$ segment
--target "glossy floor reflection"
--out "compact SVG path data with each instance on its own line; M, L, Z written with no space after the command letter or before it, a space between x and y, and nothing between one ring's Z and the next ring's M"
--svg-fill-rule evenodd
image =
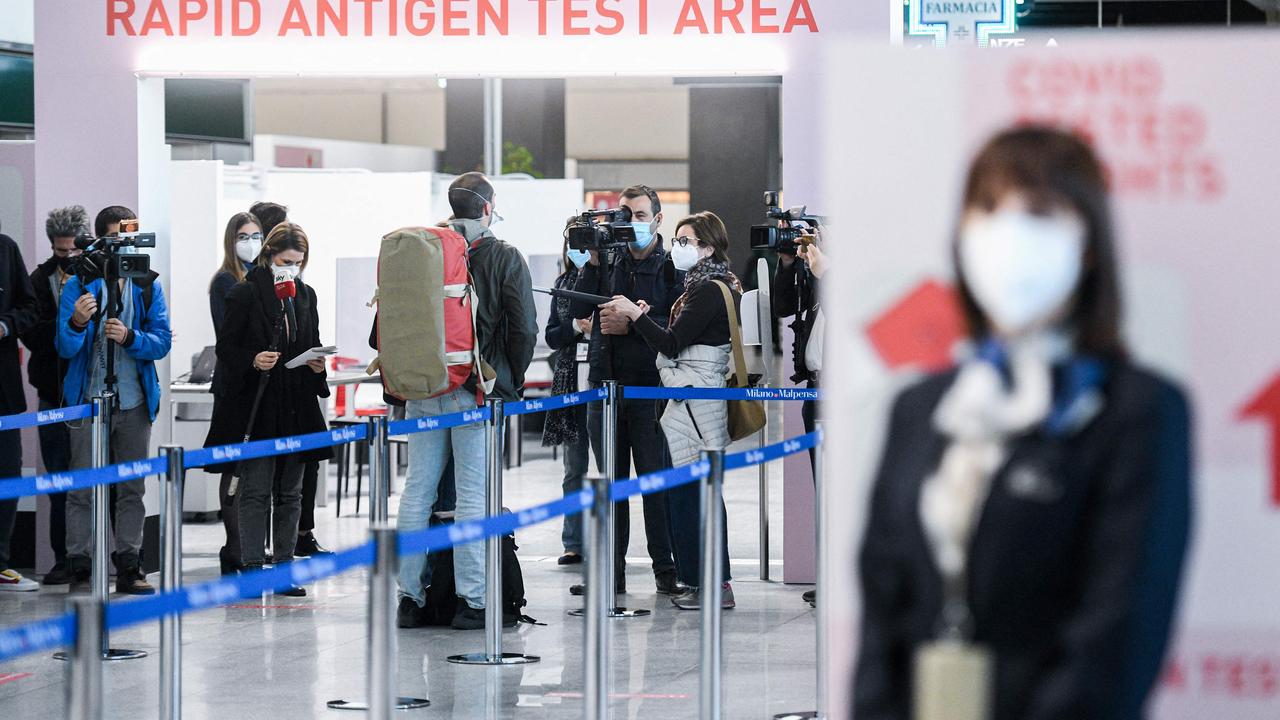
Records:
M326 700L364 698L367 577L362 569L309 586L307 599L268 597L189 615L184 619L183 712L186 719L349 717L358 714L326 709ZM434 629L399 632L399 689L402 694L430 698L431 707L397 715L408 718L582 718L583 620L565 615L582 602L566 592L580 578L581 566L559 568L559 521L522 531L517 536L529 603L528 614L547 624L505 631L505 650L540 655L540 663L498 669L447 664L447 655L483 650L484 633ZM808 587L758 581L756 471L731 472L726 487L737 609L724 613L724 718L770 718L774 713L812 708L814 687L814 613L799 597ZM699 613L678 610L654 591L647 560L635 557L629 563L627 606L653 609L651 617L611 620L613 718L697 718ZM148 650L149 658L111 664L104 668L107 718L134 719L158 716L158 625L151 624L116 634L112 646ZM65 717L65 667L45 654L0 665L0 716L9 719ZM529 437L524 466L506 472L505 505L517 509L558 497L561 467ZM215 577L222 525L187 525L185 537L185 577L188 583ZM64 587L31 594L0 594L0 625L8 626L62 612L67 594ZM333 503L318 512L320 541L332 549L352 546L366 538L368 515L334 517ZM772 483L773 576L781 577L781 478L777 467ZM643 524L638 503L633 503L632 555L643 554Z

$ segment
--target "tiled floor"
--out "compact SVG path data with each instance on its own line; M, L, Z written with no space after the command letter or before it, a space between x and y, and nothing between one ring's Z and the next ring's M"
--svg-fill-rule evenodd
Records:
M271 598L185 616L183 652L183 712L186 719L347 717L325 707L326 700L364 697L367 575L362 569L312 585L307 599ZM430 698L431 707L402 714L407 718L582 718L583 620L565 614L582 603L567 593L582 567L558 568L560 524L553 521L518 533L530 615L547 624L505 631L506 649L542 656L539 663L498 669L452 665L444 659L454 653L483 650L483 633L436 629L399 632L399 687L403 694ZM756 472L732 472L725 483L737 608L724 614L724 718L769 718L778 712L811 709L814 695L814 613L799 597L806 588L758 581ZM651 617L611 620L613 712L615 718L696 718L698 714L699 613L676 610L664 597L655 596L645 558L628 563L628 606L653 609ZM106 717L136 719L158 716L158 626L149 624L117 634L112 645L152 651L147 659L109 664L105 669ZM0 718L12 719L65 717L65 666L43 654L0 665ZM530 439L526 444L526 463L506 473L505 505L518 509L557 497L561 467ZM187 525L185 577L189 583L216 576L220 525ZM59 613L64 608L64 589L0 596L0 625L6 626ZM319 512L318 537L332 549L354 545L366 538L367 516L334 518L332 504ZM772 484L773 558L781 559L781 478L775 474ZM633 503L632 555L643 552L643 524L638 503Z

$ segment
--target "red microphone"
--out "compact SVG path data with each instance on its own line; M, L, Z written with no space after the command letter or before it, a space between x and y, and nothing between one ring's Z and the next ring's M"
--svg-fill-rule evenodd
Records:
M296 297L297 290L293 276L287 272L277 272L274 277L274 287L275 295L280 301Z

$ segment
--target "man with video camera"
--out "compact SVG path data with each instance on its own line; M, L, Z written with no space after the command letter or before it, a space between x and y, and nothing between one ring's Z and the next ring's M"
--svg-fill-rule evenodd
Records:
M665 328L672 304L683 293L683 273L674 270L657 230L662 220L661 203L655 190L639 184L621 191L621 205L630 210L635 239L622 249L605 252L592 251L574 289L581 292L608 297L624 295L634 302L644 301L650 307L649 316L659 327ZM599 310L590 302L575 300L570 305L570 314L579 319L593 318L589 350L590 381L595 385L614 379L619 385L654 386L662 385L656 365L656 353L634 329L627 317L610 310ZM636 475L660 471L669 465L664 438L658 422L657 400L623 400L619 406L616 433L615 472L618 479L630 477L633 457ZM645 531L658 593L676 594L677 580L664 493L656 493L643 496ZM615 514L617 592L625 592L625 557L629 542L630 518L628 501L623 500ZM588 410L588 428L593 436L593 445L600 447L602 406L593 403ZM576 585L569 590L576 595L583 594L584 586Z
M171 351L171 333L165 298L158 276L150 271L120 278L117 308L108 307L110 294L102 270L113 276L135 249L109 240L120 236L121 223L137 219L130 209L113 205L100 211L94 221L95 237L77 241L78 246L91 242L95 250L81 256L61 295L55 344L59 356L69 361L64 383L64 400L69 407L85 403L109 389L115 390L115 407L111 409L110 460L111 464L147 458L151 428L159 408L161 391L155 364ZM117 591L126 594L154 594L154 588L146 582L140 561L145 511L143 501L144 479L116 483L114 560L117 572ZM68 560L77 583L87 582L91 573L92 488L69 492L66 511ZM92 427L89 420L70 423L71 467L79 470L92 466ZM116 384L109 388L108 357L113 359Z
M774 315L781 319L795 316L795 320L792 324L794 373L791 377L792 382L805 383L806 388L817 388L822 367L822 344L823 328L819 282L826 269L827 261L821 246L823 235L821 230L804 228L796 242L777 244L779 262L771 287ZM816 400L802 403L802 418L806 434L814 431L818 407ZM812 604L816 602L816 591L810 590L803 593L803 600ZM813 450L810 450L811 469L816 473Z

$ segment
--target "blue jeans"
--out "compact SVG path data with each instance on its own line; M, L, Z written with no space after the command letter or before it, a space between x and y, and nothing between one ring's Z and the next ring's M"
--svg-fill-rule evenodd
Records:
M441 478L452 454L457 497L455 518L460 521L484 518L486 509L486 473L485 424L476 424L409 435L409 466L398 514L397 527L400 532L416 531L428 527L432 509L436 501ZM485 606L485 555L483 542L475 542L454 547L454 570L457 595L473 608L480 609ZM460 388L441 397L407 402L406 418L433 417L476 408L475 395ZM410 597L420 606L425 605L425 589L432 581L426 554L401 557L398 582L400 597Z

